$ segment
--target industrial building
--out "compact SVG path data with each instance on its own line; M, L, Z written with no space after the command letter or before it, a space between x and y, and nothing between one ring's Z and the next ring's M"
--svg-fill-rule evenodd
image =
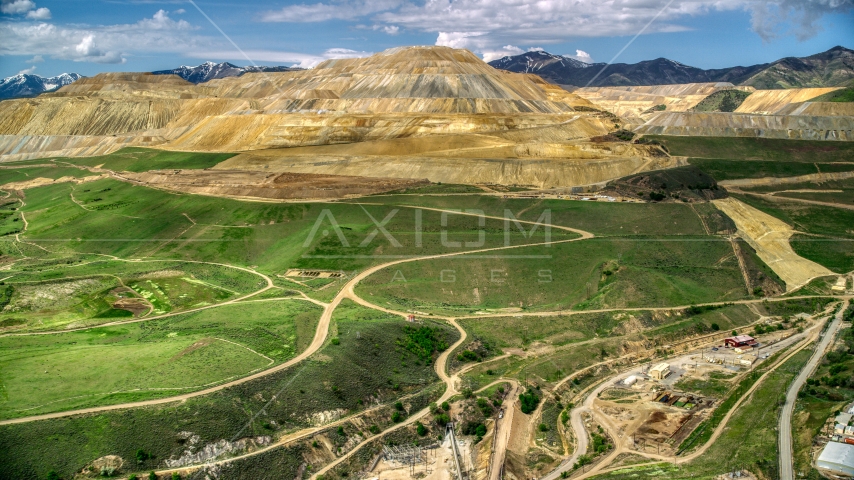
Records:
M648 374L652 379L661 380L665 378L671 373L669 364L665 363L661 363L656 365L649 370Z
M752 337L748 335L737 335L733 337L729 337L724 339L724 344L729 347L733 347L752 346L757 344L757 341Z
M845 475L854 476L854 445L835 442L829 442L822 451L816 463L818 468L827 470L832 473Z

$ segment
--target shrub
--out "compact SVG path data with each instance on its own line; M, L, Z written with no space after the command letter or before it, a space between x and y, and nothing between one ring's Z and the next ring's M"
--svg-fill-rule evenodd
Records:
M423 436L427 435L428 431L428 429L420 422L416 422L416 431L418 435L423 437Z
M544 432L550 431L549 430L549 426L544 423L540 423L538 427L539 431Z
M172 472L171 479L174 480L181 480L181 477L179 473L177 472Z
M438 415L435 417L435 421L441 426L443 427L450 423L450 418L448 414L445 413Z
M131 474L128 478L128 480L138 480L138 478L136 474Z
M399 411L403 411L404 409L403 403L399 401L395 403L395 409Z
M151 458L151 455L147 452L139 448L136 452L135 456L137 460L138 463L141 463Z
M712 323L711 325L711 329L714 331L718 331L720 330L720 326L716 323Z
M442 410L446 411L450 410L450 407L449 402L445 401L441 404L441 406Z
M370 433L375 434L381 433L380 432L380 428L376 425L371 425L369 429Z
M157 476L155 472L153 471L151 471L148 476L148 480L157 480Z
M331 344L334 345L340 345L340 339L336 337L331 339Z
M525 414L529 414L533 412L537 407L539 403L540 399L534 390L529 388L528 391L520 395L521 411Z
M60 479L59 475L55 470L51 470L47 475L47 480L58 480Z
M392 420L394 423L398 423L402 421L404 417L400 411L395 411L392 416Z

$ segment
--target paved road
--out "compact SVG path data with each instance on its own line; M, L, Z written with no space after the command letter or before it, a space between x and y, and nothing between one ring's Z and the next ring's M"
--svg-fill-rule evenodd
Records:
M806 381L815 370L835 337L842 322L842 317L850 302L846 301L821 339L813 355L790 386L787 392L784 406L781 414L778 434L779 438L780 480L794 480L793 461L792 418L794 408L798 393Z

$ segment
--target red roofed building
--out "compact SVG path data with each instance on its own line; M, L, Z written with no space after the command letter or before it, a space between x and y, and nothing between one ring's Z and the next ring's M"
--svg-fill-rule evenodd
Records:
M725 338L724 340L724 344L729 347L752 346L758 343L752 336L746 335L737 335L737 336Z

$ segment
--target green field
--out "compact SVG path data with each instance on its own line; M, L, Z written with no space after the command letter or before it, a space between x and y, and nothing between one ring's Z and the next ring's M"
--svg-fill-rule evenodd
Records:
M131 460L139 448L155 456L138 466L140 471L149 471L171 455L178 455L186 449L180 432L191 432L199 437L199 444L203 445L225 439L284 433L294 428L310 426L317 421L317 414L342 409L347 415L360 411L377 402L387 403L410 393L416 393L432 385L437 378L432 366L439 350L428 352L424 347L423 336L413 336L406 332L409 325L398 317L366 309L346 300L335 312L329 338L338 338L337 345L331 341L309 360L298 366L212 394L174 404L4 426L0 427L0 478L43 479L51 468L68 478L92 460L108 454L116 454ZM420 326L432 329L434 339L447 346L458 338L456 330L443 323L426 321ZM417 348L408 340L418 338Z
M736 373L729 373L714 371L709 373L708 378L704 380L693 378L679 381L673 386L681 391L688 392L697 393L704 396L710 396L720 399L733 387L733 383L728 381L734 377Z
M176 395L228 380L291 358L310 343L321 309L308 301L284 300L231 305L140 323L50 335L0 337L0 375L5 393L0 403L0 417L7 418L142 399Z
M741 189L748 192L766 193L775 192L778 197L796 198L822 202L836 203L848 206L854 204L854 179L842 179L840 180L830 180L819 182L807 182L778 185L759 186L746 188Z
M0 315L0 321L7 322L17 331L83 327L109 322L117 319L178 312L223 302L258 290L267 284L259 275L225 266L178 261L147 261L131 262L86 256L80 257L67 257L28 262L9 270L3 282L10 295ZM127 310L116 307L118 300L134 298L139 308Z
M26 238L53 251L69 253L81 252L114 255L125 258L176 258L218 262L246 266L255 265L272 273L281 273L288 268L360 269L384 259L402 256L468 250L484 247L505 245L504 223L501 219L484 221L482 240L477 218L430 211L421 211L420 232L415 226L418 222L416 211L385 206L339 204L269 204L169 193L110 180L100 180L77 186L61 184L27 190L27 217L30 223ZM525 238L521 232L511 232L512 243L543 242L543 228ZM378 223L391 216L384 227L394 238L395 243L376 231L371 215ZM442 242L443 230L449 242L471 242L469 247L444 246ZM552 238L571 238L572 234L554 231Z
M212 167L234 156L234 153L177 152L137 147L126 147L108 155L88 157L60 158L53 159L56 163L66 162L76 165L92 167L100 167L111 170L118 171L142 172L151 170L170 169L203 169Z
M515 249L507 255L461 256L395 265L366 278L357 288L359 295L383 306L390 306L398 309L460 314L470 314L513 307L523 310L540 310L653 307L683 305L740 299L746 296L744 281L729 243L713 237L651 238L597 238L575 242Z
M576 228L600 235L704 235L705 231L697 213L688 205L680 203L622 203L575 201L556 199L519 199L490 196L395 196L374 197L371 201L389 205L403 205L447 209L480 209L488 215L504 218L507 211L517 219L533 222L550 220L551 224ZM546 210L550 216L541 219ZM530 229L530 224L524 227Z
M525 348L536 342L543 343L558 347L597 337L619 336L646 331L656 334L663 334L671 331L684 330L688 331L696 325L701 323L708 326L716 322L721 329L733 328L753 321L755 315L745 305L733 305L692 315L688 310L643 311L623 311L592 313L576 313L569 315L553 316L510 316L460 320L461 325L473 335L486 341L499 348Z
M813 163L842 162L851 163L854 159L854 142L837 142L738 137L701 137L645 135L644 138L657 140L665 144L671 155L710 159L751 160L764 160Z
M746 178L779 177L789 177L820 173L845 172L854 170L854 163L822 163L798 161L754 160L738 159L690 158L688 163L699 168L719 181ZM790 188L788 185L784 187L776 186L777 189Z
M38 178L58 179L64 177L70 177L77 178L95 175L89 171L71 166L52 165L50 161L42 160L33 165L20 165L16 163L10 166L0 169L0 186L14 182L22 182L31 181Z

